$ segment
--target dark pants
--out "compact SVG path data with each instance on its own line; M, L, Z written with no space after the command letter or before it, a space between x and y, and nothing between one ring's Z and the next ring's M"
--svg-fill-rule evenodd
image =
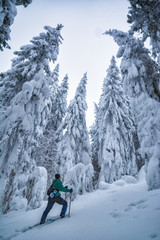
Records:
M61 212L60 216L63 216L61 217L65 216L65 214L67 210L67 203L64 199L59 196L55 196L54 198L50 198L48 199L48 203L46 208L44 212L43 213L42 217L41 218L41 223L44 223L49 212L52 208L55 202L56 203L57 203L63 206Z

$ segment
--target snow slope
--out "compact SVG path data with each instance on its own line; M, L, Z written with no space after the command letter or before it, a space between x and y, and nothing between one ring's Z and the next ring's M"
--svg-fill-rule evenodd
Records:
M5 215L1 216L0 227L0 239L31 240L41 240L48 239L63 240L61 239L70 240L84 240L88 239L95 240L99 239L104 240L149 240L153 239L160 240L160 190L147 191L147 186L144 177L144 172L141 171L138 183L132 184L134 183L128 184L121 180L115 184L108 185L108 189L104 190L100 190L77 197L72 204L71 209L71 218L62 219L45 226L41 226L23 233L21 231L28 226L39 222L42 213L47 203L46 201L41 208L27 212L21 211L15 212L11 212ZM49 217L55 216L59 214L61 206L55 205L49 214Z

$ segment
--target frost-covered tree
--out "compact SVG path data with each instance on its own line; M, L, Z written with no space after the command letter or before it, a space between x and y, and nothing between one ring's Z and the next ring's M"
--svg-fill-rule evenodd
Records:
M117 56L118 58L123 56L121 67L121 71L124 77L124 86L126 91L129 96L137 96L142 92L146 92L150 97L156 99L154 100L160 101L159 79L160 77L158 64L149 56L149 50L144 47L144 43L139 39L137 39L131 34L116 30L111 30L106 32L106 34L112 35L114 39L119 46L120 47L118 51ZM128 85L128 78L132 79Z
M51 111L50 120L48 124L47 128L50 128L56 131L62 122L62 120L66 112L67 104L68 83L68 75L66 75L62 81L60 86L58 85L59 79L59 65L57 65L53 72L52 79L53 82L51 86L52 96L52 102Z
M53 179L53 178L57 171L57 163L55 158L57 151L57 137L55 131L51 129L50 130L45 128L43 135L41 135L37 145L35 147L33 155L37 166L41 166L45 168L47 171L47 187L49 187L49 184L50 186Z
M129 0L129 1L131 5L128 16L128 23L131 23L131 32L138 32L142 33L142 40L145 41L148 37L150 38L150 42L152 46L152 53L154 57L158 56L159 58L159 65L160 63L160 22L160 1L158 0L148 0L150 1L142 0Z
M135 175L137 172L133 142L133 137L132 135L134 127L133 126L133 121L131 115L128 97L125 94L122 86L122 82L119 75L119 70L116 64L115 58L112 57L110 65L107 71L107 75L104 81L102 90L102 94L100 98L99 107L98 117L99 145L99 150L98 154L100 169L101 167L99 181L102 181L110 183L116 180L121 178L122 175Z
M74 189L74 193L75 192L81 193L81 190L84 189L87 191L93 189L88 185L92 183L93 169L91 162L91 152L88 132L86 124L86 120L85 111L87 110L86 95L86 88L87 78L86 73L81 80L76 92L74 99L70 103L64 120L62 124L59 128L57 134L63 130L64 132L60 142L59 141L58 148L57 159L59 166L59 171L64 179L66 184L69 184L68 179L70 174L69 171L73 168L77 171L73 175L78 179L79 177L82 178L84 177L83 173L86 172L85 177L85 187L80 185L77 186L77 189ZM76 180L82 183L84 181ZM76 174L80 173L81 177Z
M4 194L2 197L2 205L3 213L6 213L7 211L21 208L33 207L31 208L39 207L43 199L46 186L46 180L47 174L45 168L36 167L35 161L32 157L32 149L37 143L39 137L45 126L47 115L49 114L49 110L47 106L48 99L51 95L46 83L46 78L41 70L30 82L26 82L23 84L22 91L17 94L12 100L10 105L2 116L1 121L0 135L1 137L1 174L5 172Z
M145 163L147 174L147 181L149 190L157 188L160 188L160 131L159 127L160 103L160 96L158 87L160 78L159 71L157 64L153 61L149 55L148 51L140 40L127 33L121 31L113 30L111 31L107 31L106 33L111 35L120 47L117 56L122 57L121 66L121 70L126 93L130 96L131 100L131 105L137 127L137 133L140 145L140 153Z
M4 1L0 1L0 48L1 52L4 48L10 48L10 47L7 42L9 39L10 41L10 31L11 33L10 26L13 24L15 16L17 15L17 10L16 6L21 5L22 5L25 7L26 7L33 1L31 0L2 0Z
M11 100L16 94L22 90L22 86L24 82L32 80L35 75L42 69L48 77L52 75L50 70L49 63L51 60L53 63L57 60L57 56L59 52L59 45L61 42L62 36L61 38L60 31L63 25L57 25L57 27L53 28L49 26L45 26L46 33L40 33L40 36L35 37L31 40L31 44L26 45L21 47L19 51L13 52L17 57L12 60L12 66L10 70L3 74L2 82L1 85L3 85L1 97L2 99L2 104L5 106L9 106Z
M76 198L76 195L79 194L84 194L87 190L88 192L92 191L93 186L92 181L93 171L93 167L91 163L86 165L85 165L81 163L76 164L76 165L69 169L65 177L65 183L72 187L74 190L72 195L72 199Z
M98 159L99 143L99 136L98 121L98 117L99 109L97 104L95 102L95 121L91 127L90 129L91 143L92 162L94 168L94 172L93 183L96 189L97 185L99 179L100 167L98 163Z
M48 123L47 122L46 130L51 130L55 131L57 128L57 126L55 122L56 112L55 114L56 110L56 105L58 93L59 83L59 64L57 64L55 68L49 77L50 81L51 98L50 107L49 105L51 112Z
M3 107L3 112L0 121L0 135L1 173L1 178L4 195L1 196L3 213L6 213L7 211L21 208L35 208L40 206L44 196L44 193L46 189L47 175L45 168L36 166L34 150L39 145L39 138L43 133L49 120L49 116L51 111L51 98L52 92L50 86L50 75L48 74L50 71L47 65L49 60L55 61L58 53L59 42L58 40L60 35L59 28L55 29L48 27L48 33L41 34L42 39L45 35L49 43L46 42L46 51L39 51L39 60L44 60L38 64L38 47L35 56L35 63L36 69L31 70L29 59L25 61L26 54L24 58L20 53L22 62L19 58L19 66L14 67L10 70L13 74L20 66L21 70L28 69L28 74L30 71L35 74L27 76L20 84L15 78L15 84L13 88L15 91L12 96L12 88L8 89L7 93L10 100L6 107L6 111ZM3 95L5 91L4 89L7 85L5 87L1 86ZM9 79L9 81L14 83L14 79ZM43 40L41 40L39 43L43 45ZM47 47L48 43L53 44ZM28 49L32 47L28 44ZM34 57L31 53L31 59ZM47 53L47 49L51 51ZM56 40L52 42L53 38ZM44 53L43 57L40 55ZM2 80L5 82L6 78Z
M35 156L37 164L46 168L47 169L48 177L47 185L49 186L51 183L55 174L56 174L58 166L56 161L57 147L60 137L61 134L57 135L56 131L62 122L63 119L66 112L67 104L68 82L68 76L66 75L62 81L61 85L59 87L58 85L59 69L59 65L57 65L55 69L53 74L54 80L52 85L51 86L51 94L52 92L50 104L51 110L50 114L49 119L44 132L40 139L39 144L35 151Z
M51 80L50 86L51 90L53 93L54 94L52 94L55 99L57 93L59 82L59 64L57 64L52 73L51 76L50 80ZM53 100L54 102L54 99Z
M58 89L56 98L56 102L55 107L56 105L55 111L55 115L54 119L56 127L56 131L60 125L61 124L64 117L66 113L67 107L67 102L68 86L68 75L66 75L62 81L61 84Z

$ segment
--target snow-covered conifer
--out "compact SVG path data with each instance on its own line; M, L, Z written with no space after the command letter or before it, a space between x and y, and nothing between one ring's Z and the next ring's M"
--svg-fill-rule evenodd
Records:
M98 117L99 141L99 150L98 154L100 170L100 176L99 180L111 183L116 180L121 178L122 175L130 174L133 175L137 173L133 143L132 137L133 129L133 121L131 115L128 97L124 93L121 80L119 74L119 70L116 64L115 58L112 57L110 66L107 71L107 75L104 81L102 90L102 94L100 98L99 107Z
M92 191L93 186L92 185L93 168L92 163L85 165L81 163L76 164L76 165L69 169L65 176L65 184L66 184L73 188L73 192L72 199L74 199L75 198L77 194L84 194L87 190L88 192Z
M70 168L78 169L77 172L81 172L82 168L87 169L88 164L92 166L91 161L91 152L89 140L88 129L87 131L85 112L87 110L86 97L86 90L87 76L85 73L81 80L76 92L74 99L70 103L64 120L61 126L59 127L58 132L64 131L62 138L58 145L58 151L57 155L59 167L59 171L62 176L65 180L66 185ZM85 175L85 191L91 190L91 185L90 188L87 183L92 181L93 172L93 168L94 167L90 167L90 175ZM77 164L81 163L81 165ZM88 177L90 180L88 181ZM84 188L84 186L80 187ZM77 167L80 166L80 170L79 167Z
M128 16L128 23L132 24L131 28L131 32L141 32L143 36L142 40L144 41L149 37L151 41L152 48L152 52L154 57L159 56L159 65L160 63L160 26L159 22L160 10L159 4L160 6L160 1L154 0L149 1L143 0L129 0L129 1L131 5Z
M11 33L10 26L13 24L15 16L17 15L17 10L16 6L18 5L22 5L25 7L26 7L33 1L31 0L2 0L4 1L0 1L0 48L1 52L4 48L10 48L10 47L7 42L9 39L10 41L10 31Z
M48 123L47 124L46 129L50 131L51 130L55 131L57 129L56 120L55 122L56 114L56 105L58 92L59 84L59 65L58 63L49 77L50 81L51 98L50 106L49 106L51 111Z
M23 207L23 208L32 207L32 208L39 207L43 199L46 186L46 182L47 174L44 168L37 167L32 156L34 146L37 144L39 137L45 128L47 116L49 114L48 103L50 95L50 91L47 85L47 80L42 70L34 77L32 81L24 83L20 92L12 99L11 104L4 113L1 118L1 126L0 130L1 142L1 174L5 172L6 181L3 186L4 188L3 204L2 208L4 213L10 210L14 210Z
M33 156L36 162L36 165L44 167L47 171L47 186L48 188L51 184L54 177L57 172L57 164L55 156L56 156L57 150L57 137L55 131L51 129L47 128L45 128L43 135L40 136L37 146L36 145L33 151Z
M18 52L18 56L17 61L15 60L10 71L6 73L12 73L3 79L4 87L2 83L2 94L7 94L6 99L7 103L3 103L3 113L0 120L1 125L0 129L1 157L1 174L5 176L6 181L3 183L4 191L4 195L0 198L3 200L2 207L4 213L10 210L21 208L23 207L28 208L35 208L41 205L46 188L47 178L47 173L45 168L36 166L35 148L39 145L39 140L45 131L47 123L48 123L51 110L51 97L52 93L50 85L51 84L50 73L48 62L50 60L55 61L57 57L60 38L60 30L62 26L58 25L56 29L49 27L44 27L47 29L47 33L43 33L32 41L34 45L29 45L22 47L21 52ZM16 74L21 70L21 77L24 76L21 81L16 78ZM15 79L10 78L12 74Z
M61 84L58 89L57 96L56 107L57 107L55 115L57 130L58 128L62 122L62 120L64 117L66 113L67 107L67 102L68 86L68 75L66 75L62 81Z
M51 74L50 79L51 83L50 84L50 88L52 92L52 99L54 100L52 100L54 103L57 94L59 83L59 65L58 63Z
M159 69L158 65L156 63L149 55L149 50L144 47L144 43L139 39L137 39L131 34L126 33L122 31L114 30L110 30L105 33L111 35L119 46L120 47L117 54L117 57L122 57L121 70L124 80L124 86L127 93L128 95L132 97L132 94L137 96L142 92L146 92L150 97L156 99L154 100L160 101L159 78L160 78ZM128 78L132 79L128 85Z
M159 126L160 104L160 97L158 85L159 85L159 74L157 65L150 57L148 51L140 40L127 33L121 31L114 30L106 32L106 33L111 35L120 47L117 56L122 57L121 68L122 75L126 93L130 96L131 100L132 113L134 114L134 118L137 126L137 133L140 145L140 153L142 158L145 162L147 173L147 178L148 186L149 190L157 188L160 188L160 131Z
M24 82L32 80L35 75L42 69L44 71L45 75L49 77L51 73L49 65L49 61L55 62L57 58L59 51L59 45L61 42L62 36L61 38L60 31L63 25L57 25L56 29L48 26L45 26L46 33L40 33L40 36L34 37L30 44L21 47L20 50L13 53L18 57L12 59L12 65L11 69L4 73L3 72L2 84L3 82L2 101L2 105L9 106L11 100L16 94L22 90L22 86Z
M55 114L56 98L58 89L59 73L59 64L57 64L53 71L48 77L49 88L51 93L50 100L48 103L48 106L50 110L50 114L48 115L48 119L44 130L40 137L37 145L34 150L34 158L38 166L42 166L46 168L47 172L47 188L50 185L56 170L55 154L56 154L56 146L55 129L57 129L54 123Z
M44 132L40 139L39 144L35 151L35 156L37 164L46 168L47 169L48 177L47 185L49 186L50 185L52 181L54 176L58 170L58 165L56 160L57 150L57 145L60 139L61 134L57 135L56 131L62 122L64 116L66 112L67 104L68 81L68 76L66 75L62 81L61 85L59 87L58 85L59 69L59 65L57 65L53 72L53 78L54 80L50 88L51 88L50 115Z
M55 92L52 98L52 103L51 114L50 119L51 123L49 123L52 127L52 129L56 131L62 122L62 120L66 112L67 105L67 101L68 85L68 75L66 75L62 81L60 87L57 83L57 86L54 87L53 90L56 89L56 92L54 91Z
M92 162L94 168L94 172L93 183L96 188L97 186L97 184L99 179L100 167L98 163L98 158L99 144L99 140L98 117L98 113L99 109L97 104L96 103L94 104L95 108L95 122L93 124L90 129L91 143Z

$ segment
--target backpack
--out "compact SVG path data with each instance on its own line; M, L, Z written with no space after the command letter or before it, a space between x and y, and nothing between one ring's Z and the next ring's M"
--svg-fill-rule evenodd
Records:
M47 195L52 198L54 197L54 196L57 192L57 190L53 187L53 183L48 189L47 191Z

